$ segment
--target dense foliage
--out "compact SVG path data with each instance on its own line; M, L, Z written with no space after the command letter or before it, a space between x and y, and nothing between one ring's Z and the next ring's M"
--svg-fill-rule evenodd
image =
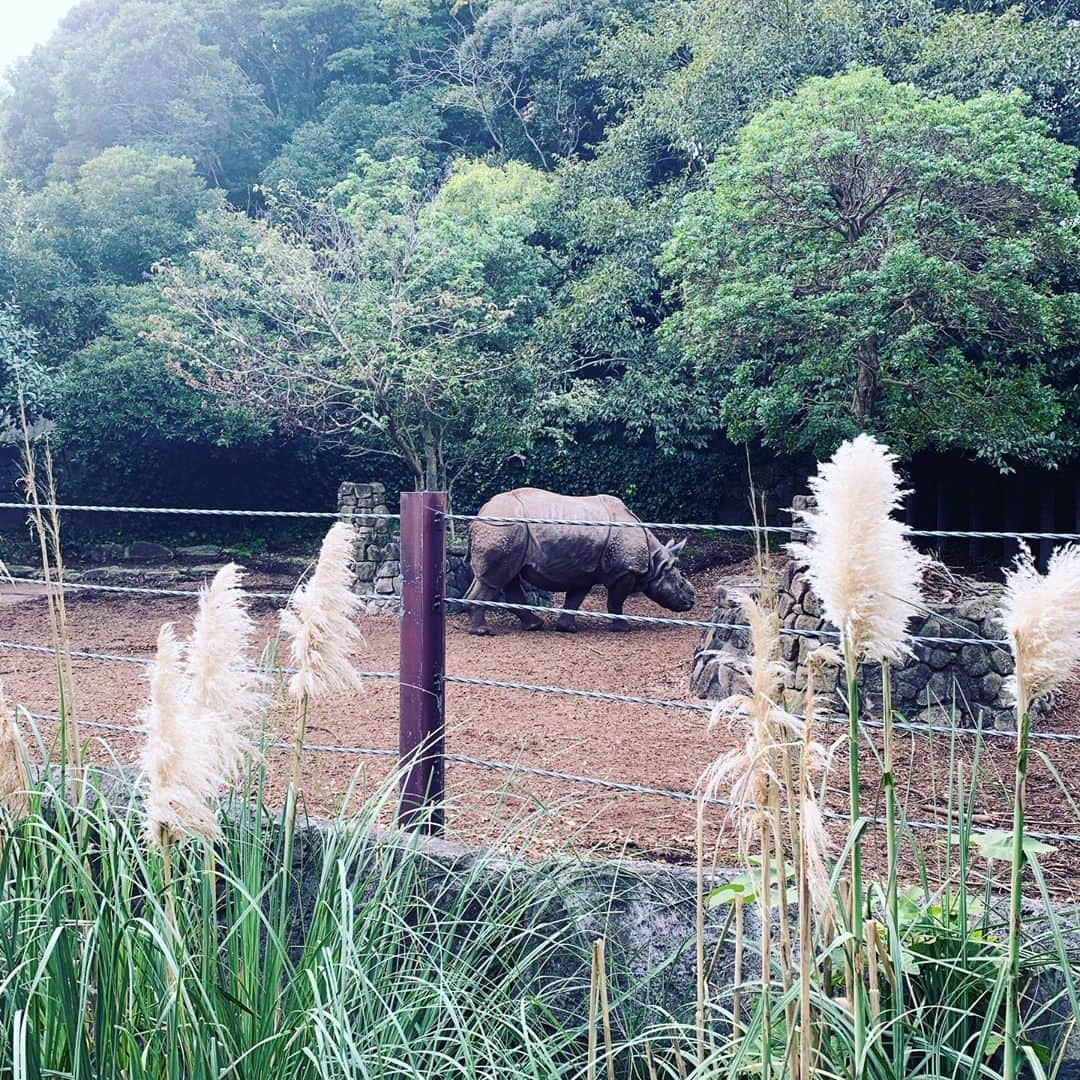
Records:
M429 0L82 0L48 41L9 70L0 109L0 283L5 341L33 342L41 407L55 414L63 485L122 488L132 500L159 488L162 461L200 463L214 446L253 461L272 443L294 447L274 467L294 487L316 446L354 477L403 475L416 484L452 484L472 502L513 476L596 488L600 480L564 464L616 445L642 475L690 475L742 457L741 443L773 453L828 454L852 430L872 428L908 454L947 449L1006 468L1068 462L1079 436L1076 165L1080 126L1079 23L1063 5L917 0L482 0L468 5Z

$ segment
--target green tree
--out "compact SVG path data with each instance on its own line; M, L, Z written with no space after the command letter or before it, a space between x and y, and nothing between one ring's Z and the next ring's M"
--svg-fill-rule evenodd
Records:
M32 422L46 412L52 396L52 379L39 360L36 336L20 319L17 309L9 304L0 303L0 431L20 424L23 414Z
M711 167L705 189L689 197L663 262L680 307L662 327L665 349L689 362L687 377L703 380L720 396L723 420L734 439L762 438L773 447L822 453L859 428L880 430L899 449L955 446L1002 465L1011 457L1053 462L1068 451L1059 424L1063 407L1049 375L1057 353L1076 338L1079 297L1062 289L1065 273L1077 254L1080 204L1070 182L1078 153L1048 137L1044 123L1025 115L1023 95L988 93L964 102L893 84L875 70L857 70L828 79L811 79L789 100L775 103L750 121Z
M583 144L597 140L601 130L596 87L589 70L605 19L615 12L625 13L629 2L616 3L611 0L493 0L482 5L455 5L462 20L448 48L425 48L409 67L407 85L432 88L457 141L470 149L495 149L501 156L521 158L548 169L559 158L574 154Z
M1030 99L1029 109L1046 121L1056 138L1076 146L1080 141L1080 75L1075 58L1080 54L1080 22L1071 19L1026 17L1021 7L1012 7L997 16L987 12L954 12L943 18L933 33L924 39L911 62L904 69L906 75L931 91L967 99L987 90L1023 90Z
M406 463L417 487L443 488L484 454L512 452L539 422L529 408L545 378L544 366L529 346L529 326L547 302L552 267L541 234L551 183L541 174L517 162L498 168L477 162L458 164L438 190L426 190L415 158L382 163L363 156L358 173L341 185L332 204L279 194L271 220L232 225L248 235L238 244L209 246L194 253L192 267L166 270L163 283L177 314L157 326L157 339L178 351L191 375L216 392L272 417L284 428L301 426L355 453L389 453Z
M5 223L0 230L0 291L19 305L24 321L36 328L43 353L52 366L62 362L92 339L117 301L115 286L136 284L146 277L156 260L180 257L194 243L200 216L220 204L221 194L210 191L190 160L122 147L111 147L79 167L75 180L50 182L43 190L26 195L12 184L0 197L0 211Z
M125 145L193 158L201 175L216 184L240 190L254 178L269 149L273 117L259 93L237 65L200 40L197 23L175 4L124 0L77 5L48 43L15 65L9 74L11 89L0 110L0 143L6 174L34 187L49 179L72 179L80 165L109 146Z
M685 370L657 351L657 328L667 312L657 258L670 237L684 197L702 184L706 164L730 141L751 112L794 90L807 75L835 73L853 59L906 56L903 33L931 21L929 4L916 0L899 9L870 0L767 0L750 6L738 0L662 0L643 9L614 11L588 69L601 88L601 109L607 120L605 136L588 157L566 162L560 167L560 224L571 269L544 328L546 345L585 369L570 417L619 427L653 440L664 454L706 446L717 426L713 389L688 377ZM595 438L596 430L584 428L582 437Z
M176 257L191 243L199 215L220 204L220 196L209 190L190 159L162 155L127 147L111 147L80 166L74 182L54 182L30 199L29 210L37 226L36 241L71 259L86 276L101 282L133 284L139 282L157 260Z

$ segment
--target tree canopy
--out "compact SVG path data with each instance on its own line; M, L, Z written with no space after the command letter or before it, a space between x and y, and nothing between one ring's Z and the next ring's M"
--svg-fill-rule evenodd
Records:
M742 442L766 454L829 453L841 437L868 427L906 454L944 450L1009 468L1075 461L1079 440L1076 153L1080 135L1079 24L1066 5L930 0L439 0L80 0L48 41L9 69L0 96L0 296L8 339L27 343L49 391L38 396L68 449L59 463L116 460L157 421L162 455L315 441L343 472L350 454L391 455L415 484L465 482L478 497L508 476L542 483L572 459L625 462L625 490L650 485L680 460L706 471L743 457ZM76 389L103 409L129 378L144 404L136 412L117 399L114 425L93 423Z
M687 198L664 259L680 304L662 327L666 348L714 388L724 421L734 438L745 440L760 432L772 446L818 453L862 429L878 430L907 453L928 445L960 447L996 462L1036 453L1058 460L1069 451L1055 441L1063 406L1050 374L1052 354L1075 343L1080 324L1080 297L1065 280L1080 250L1080 203L1071 184L1078 153L1046 136L1046 124L1023 113L1023 95L988 92L966 101L930 95L865 69L807 81L791 99L775 103L752 119L710 167L703 189Z
M313 202L286 190L275 194L269 220L244 224L240 244L205 246L192 252L188 267L164 268L165 294L178 314L159 317L157 336L183 358L183 367L209 389L276 416L282 424L307 427L335 440L349 453L390 453L402 459L419 487L446 488L478 448L512 453L538 418L523 406L547 373L526 348L529 326L546 302L551 267L540 230L551 186L547 177L518 162L496 167L477 162L456 166L437 190L421 187L422 169L414 158L381 163L363 157L360 170L337 185L329 199Z

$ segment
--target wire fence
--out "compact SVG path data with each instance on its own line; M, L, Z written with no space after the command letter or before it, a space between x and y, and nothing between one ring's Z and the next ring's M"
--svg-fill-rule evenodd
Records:
M558 696L609 703L692 712L711 716L726 712L738 716L736 709L725 709L716 702L670 699L595 690L448 674L443 677L446 684ZM946 725L899 720L893 723L893 731L924 735L966 739L993 739L1014 741L1015 732L981 726ZM69 654L73 659L119 663L150 667L153 658L72 649ZM23 652L56 657L58 651L53 647L0 639L0 651ZM1080 745L1080 733L1046 731L1035 729L1030 734L1031 740ZM358 670L359 677L383 680L399 680L399 672L387 670ZM280 676L297 674L295 668L252 665L249 671ZM847 715L817 714L814 723L846 727L849 722ZM883 722L864 716L859 723L868 730L882 730ZM803 721L806 717L792 712L793 720Z
M63 589L63 591L94 591L112 593L197 599L199 590L114 585L82 582L74 583L66 581L60 584L40 578L13 576L6 579L11 583ZM735 631L749 631L747 624L681 618L673 616L651 616L576 609L568 612L576 617L613 622L623 621L643 625L663 625ZM462 597L450 599L451 603L464 607L472 607L513 612L530 612L560 615L568 613L567 609L543 605L477 600ZM927 645L985 646L1003 649L1009 644L1005 640L980 637L954 637L938 635L922 636L915 635L908 638L912 643ZM838 631L825 629L813 630L790 627L779 627L781 635L816 640L839 641ZM291 594L287 592L248 591L244 594L253 598L287 600ZM392 601L382 606L392 606Z
M717 704L442 673L443 684L552 696L711 715L720 709ZM533 524L587 527L643 528L704 534L789 534L802 531L799 526L781 526L592 520L445 514L447 520L498 525ZM700 800L700 794L573 773L515 762L511 763L445 752L443 760L466 766L589 786L616 792L692 803ZM68 512L276 518L402 520L399 514L352 511L347 512L115 506L45 503L41 509ZM66 581L60 586L43 578L13 577L11 583L70 591L197 599L199 590ZM570 614L588 619L619 620L644 626L671 626L704 630L749 631L747 624L664 616L633 615L573 609ZM921 538L1080 541L1080 533L908 529L908 535ZM1013 739L1013 732L955 725L897 721L893 730L927 737ZM543 605L461 599L453 601L462 607L561 615L566 609ZM355 756L398 757L399 750L312 742L304 747L311 752ZM1003 639L933 636L912 637L916 645L980 646L997 649L1008 647ZM152 657L73 649L71 657L78 660L148 666ZM0 650L55 656L55 647L0 639ZM87 719L79 722L86 728L138 736L139 728ZM1034 730L1032 739L1055 743L1080 743L1080 734ZM838 639L836 631L781 628L783 634L817 640ZM1080 843L1080 834L1031 830L1030 836L1051 841ZM358 672L364 678L400 681L398 671L376 670ZM253 591L246 594L254 598L285 601L292 593L283 591ZM949 830L946 823L908 820L912 829ZM294 669L276 666L252 668L277 677L295 674ZM814 722L847 726L847 716L817 716ZM34 721L59 723L59 717L44 713L26 713ZM717 797L708 802L738 810L740 804ZM877 731L884 725L867 716L861 726ZM0 503L0 509L29 509L25 503ZM846 821L847 814L825 810L825 816ZM269 748L291 749L292 743L274 743ZM866 820L881 825L877 817Z
M622 781L514 762L506 762L450 752L443 755L445 762L511 774L516 777L531 777L596 788L621 794L658 798L695 805L702 803L731 810L757 810L757 804L738 801L719 796L703 796L697 793ZM306 752L359 757L380 757L398 759L398 749L304 742L301 747ZM1025 836L1048 842L1080 843L1080 834L1048 830L1026 829ZM89 720L79 720L80 727L138 737L143 734L141 728ZM902 825L913 830L950 833L955 831L955 825L939 821L925 821L903 817ZM25 716L36 722L60 723L61 717L51 714L26 712ZM850 816L841 811L821 808L821 816L827 820L847 822ZM264 750L293 751L295 743L275 740L264 743ZM863 815L862 819L870 825L885 826L886 819L876 815ZM788 813L787 807L781 807L782 813ZM1003 815L1002 825L1008 824Z
M588 519L477 515L451 513L445 515L447 520L466 523L477 522L506 525L519 524L558 525L572 527L645 528L653 530L713 534L727 533L777 535L806 532L805 526L718 523L656 522L629 520ZM220 516L265 518L401 520L399 513L365 511L351 508L347 511L297 511L293 510L123 506L90 504L40 503L38 508L45 511L193 516ZM906 535L920 538L1080 541L1080 532L965 530L933 530L907 528ZM24 502L0 502L0 509L33 510L32 506Z

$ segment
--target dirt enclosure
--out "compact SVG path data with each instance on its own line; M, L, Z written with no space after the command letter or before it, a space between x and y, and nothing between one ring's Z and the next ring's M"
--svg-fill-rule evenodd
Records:
M690 793L706 765L740 740L739 726L725 721L708 731L708 714L485 687L450 685L447 696L447 751L491 761L532 766ZM626 853L683 861L694 854L694 804L450 762L447 772L449 830L463 839L515 844L527 833L532 852L571 847L605 854ZM691 627L635 625L628 633L611 633L601 620L580 619L577 635L555 633L551 615L544 630L526 634L511 615L490 618L497 636L478 639L467 634L465 614L450 618L447 648L449 674L671 699L687 699L691 656L700 631ZM72 646L78 650L150 657L160 623L173 620L182 632L194 605L184 598L74 593L68 601ZM313 705L307 734L311 743L395 749L397 736L397 685L390 679L372 678L363 694L330 697ZM129 663L75 660L75 711L86 720L134 727L146 692L146 668ZM898 739L899 787L909 818L942 823L949 810L947 739L904 735ZM1073 744L1042 743L1054 769L1036 755L1031 774L1031 828L1080 833L1080 820L1067 789L1075 785L1080 756ZM393 764L392 757L308 753L304 783L308 809L315 814L334 814L354 781L358 798L378 784ZM1 650L0 673L10 698L33 712L54 713L58 705L53 660L49 656ZM1012 768L1012 740L998 738L984 749L980 768L979 825L1007 828ZM0 638L32 644L50 643L45 599L23 586L0 586ZM364 669L393 671L398 667L398 622L392 615L364 618L366 652L357 660ZM722 577L727 587L751 584L745 568L708 569L692 575L699 601L690 618L708 619L713 588ZM141 744L140 735L87 730L97 760L135 761ZM1070 892L1080 847L1062 844L1046 864L1060 891ZM1076 689L1069 688L1043 729L1080 733ZM864 754L864 812L876 815L881 809L875 751L869 739ZM846 752L839 747L828 779L829 805L840 814L846 810ZM726 810L712 808L708 833L725 857L734 851ZM255 600L252 608L265 639L275 636L277 601ZM294 582L277 575L252 575L248 585L254 590L287 590ZM917 833L932 859L946 858L932 830ZM284 706L271 715L274 726L287 739L292 719ZM665 614L638 596L626 606L631 614ZM969 761L971 739L958 741L955 752ZM842 735L841 727L819 730L822 741ZM603 595L593 595L585 606L602 608ZM284 775L283 761L271 759L274 775Z

